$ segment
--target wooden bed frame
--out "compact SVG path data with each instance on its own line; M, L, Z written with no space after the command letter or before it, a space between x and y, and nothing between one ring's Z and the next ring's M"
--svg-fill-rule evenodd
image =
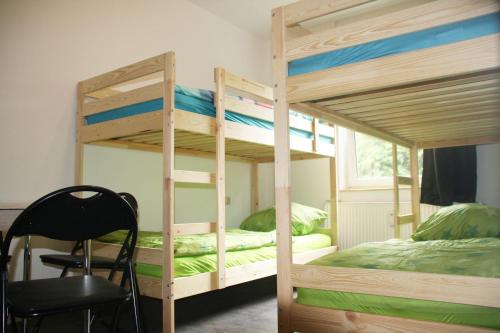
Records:
M305 0L272 10L273 70L275 105L275 178L278 232L278 332L422 332L494 332L488 329L368 314L302 305L294 302L293 287L301 287L495 307L500 307L500 279L410 272L292 264L290 218L290 174L289 107L342 126L392 142L394 159L399 145L409 149L411 157L411 177L400 177L394 164L395 226L411 222L414 230L420 221L417 149L492 143L500 141L500 37L498 33L451 44L413 51L288 77L288 65L290 61L369 42L464 20L500 11L500 2L487 0L481 1L462 0L416 1L395 2L362 0ZM412 214L399 215L399 185L411 185Z
M225 229L225 160L251 163L251 206L253 212L259 208L258 195L258 164L274 161L274 137L273 130L266 129L225 120L225 109L264 120L273 121L273 110L257 104L246 103L234 97L234 93L272 106L273 100L273 89L264 85L239 77L220 68L215 68L215 118L175 108L175 53L169 52L80 82L78 86L78 97L76 163L76 184L82 183L83 144L90 144L163 153L163 249L137 248L136 261L163 266L163 279L139 276L139 286L143 294L163 300L163 332L174 332L174 300L276 274L276 259L225 269L224 235ZM216 272L174 279L174 268L173 239L174 235L208 233L217 232L218 262ZM291 127L313 133L313 140L291 136L292 155L294 160L324 158L329 159L331 174L331 192L332 209L331 228L332 244L336 244L336 183L334 144L318 140L321 135L334 138L335 126L291 115ZM176 183L198 184L202 186L215 185L217 196L217 218L216 222L174 224L174 187ZM163 98L163 109L156 111L90 125L86 124L84 117L158 98ZM174 169L174 154L180 154L216 159L216 173ZM294 256L296 263L303 263L334 251L336 246L301 253ZM93 255L116 257L117 246L93 241L92 250Z

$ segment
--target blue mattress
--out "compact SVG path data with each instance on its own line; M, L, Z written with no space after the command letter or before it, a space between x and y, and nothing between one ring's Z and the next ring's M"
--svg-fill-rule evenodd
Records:
M215 118L216 112L213 102L214 92L202 89L192 89L176 85L175 92L175 108ZM146 113L161 110L163 107L163 99L159 98L153 100L142 102L114 109L104 112L88 116L85 119L87 125L91 125L127 117ZM225 116L226 120L271 130L275 127L272 122L236 113L226 109ZM314 135L309 132L291 128L289 134L312 140ZM321 141L331 143L332 139L324 136L320 136ZM273 112L270 108L269 112Z
M496 13L485 15L471 19L401 35L357 45L296 60L289 62L288 67L288 75L293 76L336 67L402 53L449 44L481 37L500 32L500 13Z

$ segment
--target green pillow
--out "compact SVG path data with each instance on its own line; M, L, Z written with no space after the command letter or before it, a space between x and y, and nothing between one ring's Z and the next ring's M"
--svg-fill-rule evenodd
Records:
M458 204L443 208L433 214L417 228L416 232L411 237L416 241L420 241L444 239L452 240L459 239L493 237L500 237L500 209L480 204Z
M309 234L321 225L326 219L328 215L325 211L296 203L292 203L292 216L291 220L292 226L292 235L296 236ZM240 228L244 230L265 232L275 230L276 226L275 208L272 207L253 214L248 217L241 223Z

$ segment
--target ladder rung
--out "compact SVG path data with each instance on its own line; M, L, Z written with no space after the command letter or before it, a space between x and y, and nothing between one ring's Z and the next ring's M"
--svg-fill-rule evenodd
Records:
M398 223L399 225L411 223L414 221L414 215L412 214L408 214L406 215L402 215L398 216Z
M174 175L174 179L176 183L187 183L208 184L215 184L215 174L208 172L193 171L181 170L175 170Z
M174 235L200 234L216 232L217 228L217 224L214 222L203 222L201 223L182 223L174 224Z
M401 185L412 185L413 182L412 178L408 177L404 177L398 176L398 184Z

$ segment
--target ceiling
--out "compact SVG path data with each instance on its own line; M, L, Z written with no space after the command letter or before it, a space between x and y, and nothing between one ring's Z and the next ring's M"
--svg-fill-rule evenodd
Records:
M271 9L297 1L295 0L188 0L196 5L228 21L238 27L262 38L270 39L271 33Z

